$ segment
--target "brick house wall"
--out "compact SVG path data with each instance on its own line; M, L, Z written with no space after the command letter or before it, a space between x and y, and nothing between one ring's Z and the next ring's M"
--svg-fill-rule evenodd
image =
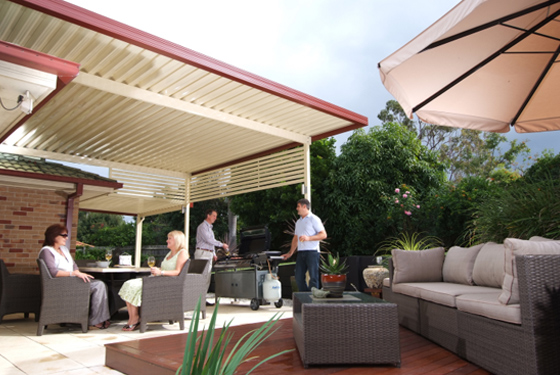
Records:
M66 212L67 198L52 190L48 190L0 185L0 258L3 259L11 273L32 273L39 274L36 260L44 239L44 233L47 227L56 223L66 224ZM78 219L79 199L74 200L74 211L73 215L71 252L75 252L75 245Z

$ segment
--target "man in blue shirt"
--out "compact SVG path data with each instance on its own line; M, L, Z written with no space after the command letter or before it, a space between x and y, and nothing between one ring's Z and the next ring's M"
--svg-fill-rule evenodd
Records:
M292 240L291 248L289 252L282 255L285 260L291 257L297 249L298 255L296 262L295 275L298 288L300 292L306 291L310 291L311 287L319 288L319 266L320 260L319 245L320 241L326 238L327 234L320 218L310 212L310 201L306 199L300 199L297 203L296 209L300 217L296 223L295 230L295 234ZM306 272L309 272L310 279L308 286L305 279Z

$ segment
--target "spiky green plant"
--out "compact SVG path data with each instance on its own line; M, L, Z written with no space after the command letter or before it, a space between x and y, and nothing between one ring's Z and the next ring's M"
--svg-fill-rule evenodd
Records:
M176 371L176 375L233 375L240 364L248 360L247 357L265 340L277 331L279 327L270 332L273 327L281 317L281 313L276 314L260 328L246 333L235 345L229 355L225 358L225 351L232 338L233 334L226 334L233 320L233 319L224 325L216 343L214 344L215 325L218 311L219 299L217 302L207 332L203 329L199 338L197 338L200 315L201 298L199 298L191 323L187 339L182 366ZM279 352L264 359L253 367L248 374L267 361L295 349L290 349Z
M340 262L339 256L338 252L335 258L331 253L329 253L326 261L322 256L321 261L320 269L325 273L331 275L339 275L346 274L347 268L346 262Z
M421 237L422 233L414 233L410 234L403 232L398 236L389 238L381 243L380 246L376 252L376 255L390 254L391 250L396 249L408 250L415 251L427 249L443 245L442 241L438 238L434 236L427 236Z

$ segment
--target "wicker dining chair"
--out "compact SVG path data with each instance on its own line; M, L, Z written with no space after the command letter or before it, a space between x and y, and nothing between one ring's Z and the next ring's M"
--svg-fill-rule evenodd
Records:
M81 324L82 332L86 333L88 329L88 325L90 294L90 286L81 279L76 277L52 277L45 263L42 259L36 259L39 266L41 281L41 291L42 293L40 315L38 325L37 336L41 336L46 326L50 324L71 323Z
M190 309L192 297L198 299L201 293L206 293L207 279L203 273L207 260L197 260L189 259L178 276L160 277L147 277L143 278L140 332L143 333L147 330L147 323L153 321L163 321L168 320L171 325L175 321L179 321L180 329L184 331L184 316L185 306Z
M25 274L10 274L3 260L0 258L0 324L5 315L16 313L24 313L24 317L28 319L30 311L35 317L35 321L39 321L39 316L41 300L41 292L39 275Z

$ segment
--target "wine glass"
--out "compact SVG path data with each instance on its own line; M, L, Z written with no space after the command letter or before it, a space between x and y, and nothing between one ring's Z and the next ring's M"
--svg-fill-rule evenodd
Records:
M156 260L155 262L155 257L153 256L149 256L147 262L148 266L151 268L155 266Z
M382 256L377 256L376 259L377 264L380 265L382 264L383 258Z
M111 261L112 257L112 250L107 249L105 254L105 258L107 261Z

